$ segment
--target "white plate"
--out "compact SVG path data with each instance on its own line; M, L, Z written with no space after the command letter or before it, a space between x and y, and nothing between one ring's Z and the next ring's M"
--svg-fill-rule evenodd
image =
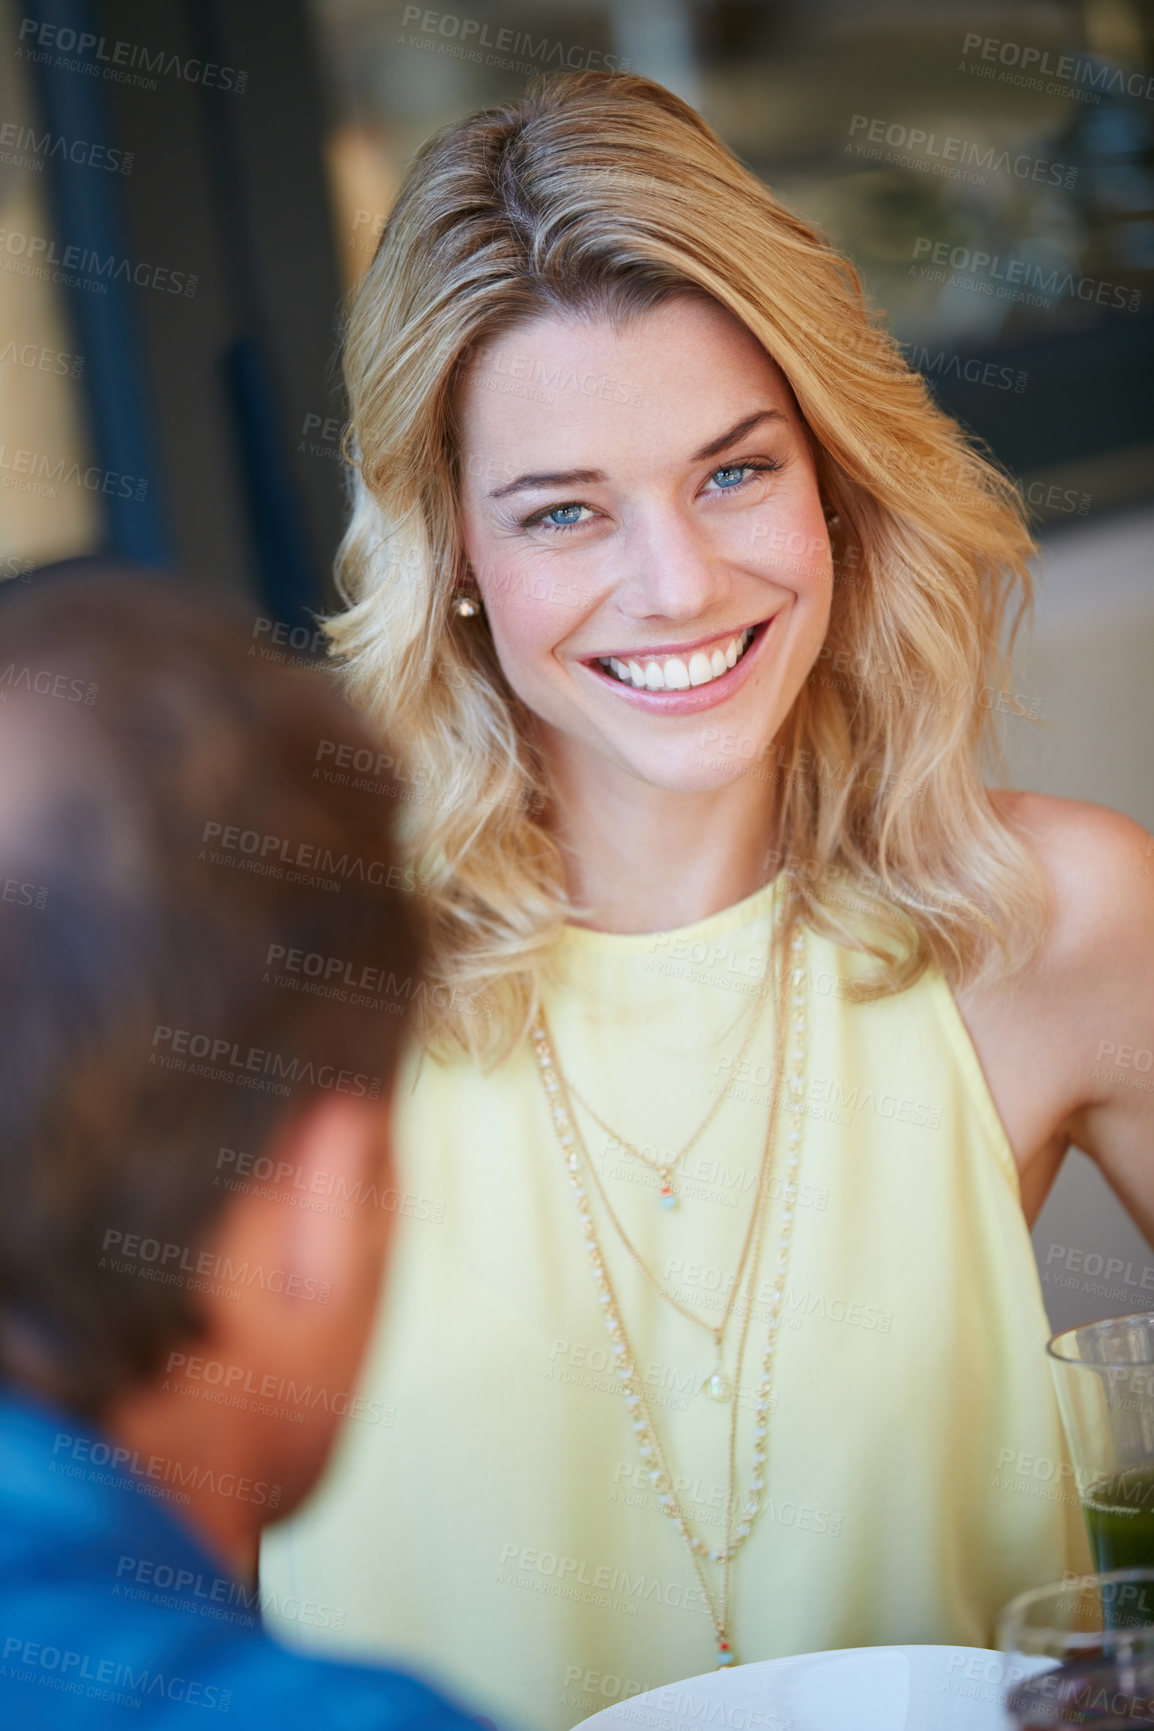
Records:
M980 1648L920 1645L847 1649L752 1663L663 1686L608 1708L582 1722L582 1731L779 1731L1003 1731L1009 1723L1001 1705L1007 1689L1052 1661L1022 1660Z

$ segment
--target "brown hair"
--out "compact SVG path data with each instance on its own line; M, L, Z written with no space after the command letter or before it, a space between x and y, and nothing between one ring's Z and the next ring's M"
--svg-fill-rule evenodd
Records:
M410 897L388 887L398 876L386 803L317 765L338 747L368 748L367 736L324 672L251 658L252 622L185 586L156 577L62 571L0 601L0 990L7 1023L0 1054L0 1374L91 1415L123 1388L152 1374L173 1339L198 1332L197 1304L185 1276L230 1196L219 1175L222 1148L259 1154L285 1119L326 1088L371 1098L390 1089L420 958ZM156 1244L129 1273L115 1270L117 1244ZM336 961L373 982L368 993L329 983ZM278 976L277 965L295 954L325 965Z

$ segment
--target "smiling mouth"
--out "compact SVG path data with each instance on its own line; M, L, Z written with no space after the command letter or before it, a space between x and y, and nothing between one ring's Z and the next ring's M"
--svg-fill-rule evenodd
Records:
M754 638L757 627L751 626L727 639L720 639L708 648L701 648L681 655L671 654L597 658L595 664L611 678L634 689L653 691L682 691L704 686L724 677L743 657Z

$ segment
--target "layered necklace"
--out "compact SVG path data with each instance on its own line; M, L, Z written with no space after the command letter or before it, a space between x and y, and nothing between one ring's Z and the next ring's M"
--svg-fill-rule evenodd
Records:
M531 1041L558 1142L576 1202L590 1267L643 1466L660 1506L685 1543L716 1633L718 1668L737 1663L729 1631L731 1564L763 1510L769 1411L798 1192L797 1177L804 1120L805 1056L805 932L795 923L778 986L774 1073L766 1134L750 1220L720 1325L699 1317L670 1293L645 1263L614 1212L571 1109L574 1091L561 1069L542 1009L531 1030ZM703 1386L715 1401L731 1402L727 1455L727 1490L724 1540L713 1547L690 1527L654 1418L597 1233L583 1176L585 1167L628 1254L662 1298L683 1317L712 1335L718 1366ZM773 1266L767 1333L755 1403L752 1469L742 1501L736 1475L738 1399L762 1245L779 1105L784 1092L790 1121L776 1259ZM744 1282L746 1289L733 1383L726 1374L723 1361L724 1336ZM710 1590L703 1565L707 1561L720 1565L720 1583L716 1596ZM705 1123L709 1122L724 1096L724 1090ZM746 1038L749 1045L757 1013Z
M606 1135L627 1154L657 1173L659 1181L659 1203L665 1209L677 1208L679 1201L674 1184L678 1170L712 1123L726 1097L724 1089L719 1090L715 1101L698 1127L677 1154L667 1161L663 1161L617 1135L586 1100L571 1080L566 1080L569 1097L579 1105ZM734 1067L734 1073L738 1074L751 1046L766 994L763 989L759 994L756 1008Z

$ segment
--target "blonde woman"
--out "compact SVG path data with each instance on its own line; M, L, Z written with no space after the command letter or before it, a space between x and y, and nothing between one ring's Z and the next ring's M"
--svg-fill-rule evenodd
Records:
M266 1548L265 1590L300 1638L410 1654L503 1716L561 1728L623 1696L723 1664L836 1646L909 1642L986 1643L1005 1599L1088 1559L1043 1352L1047 1328L1028 1232L1069 1145L1089 1150L1144 1227L1154 1224L1154 1099L1103 1054L1153 1048L1154 911L1145 832L1104 809L987 789L982 765L1005 619L1027 598L1029 540L1012 486L965 443L866 312L854 270L741 166L683 102L643 78L584 73L443 132L416 159L353 309L347 352L356 501L340 564L348 607L329 627L356 698L408 749L410 843L437 959L425 1040L396 1099L398 1233L390 1290L360 1412L323 1499Z

